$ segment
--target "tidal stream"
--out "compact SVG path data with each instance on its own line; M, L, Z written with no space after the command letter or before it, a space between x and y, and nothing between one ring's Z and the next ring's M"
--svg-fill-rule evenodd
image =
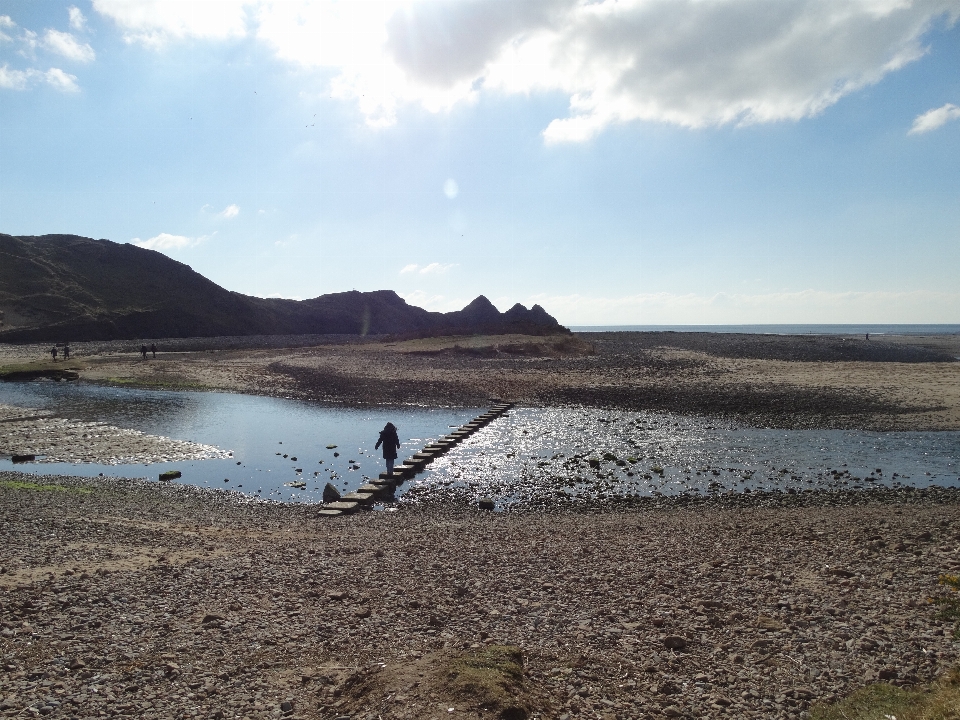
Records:
M487 426L398 488L397 497L413 502L436 493L456 492L466 496L495 498L500 506L549 496L591 500L628 495L644 496L780 490L786 492L817 488L867 488L875 486L960 486L960 432L877 432L838 430L778 430L743 427L713 418L575 408L519 408ZM59 417L100 422L172 438L209 444L233 453L231 458L168 463L111 465L37 462L13 465L9 457L0 457L0 469L16 469L40 474L111 475L157 479L160 472L172 469L182 471L181 483L234 490L251 496L282 501L319 502L324 485L330 481L342 491L352 491L383 470L383 460L374 448L378 432L389 419L398 426L402 445L400 460L482 412L484 408L423 408L415 407L346 409L293 400L222 393L157 391L104 387L79 383L0 383L0 403L54 411ZM305 490L287 486L290 482L306 482Z

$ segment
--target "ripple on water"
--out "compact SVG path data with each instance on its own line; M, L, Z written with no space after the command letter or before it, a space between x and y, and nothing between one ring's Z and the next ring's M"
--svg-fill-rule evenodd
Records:
M436 461L401 491L411 503L438 491L456 491L477 498L490 495L503 503L528 501L546 497L592 499L631 496L698 494L827 488L853 489L902 484L923 487L930 485L960 486L960 432L876 432L841 430L784 430L749 428L713 418L680 416L667 413L610 411L570 408L516 408Z

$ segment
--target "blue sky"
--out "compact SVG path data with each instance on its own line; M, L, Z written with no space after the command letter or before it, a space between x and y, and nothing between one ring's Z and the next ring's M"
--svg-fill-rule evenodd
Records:
M0 0L0 232L15 234L71 233L145 245L183 262L228 289L260 296L305 298L343 290L395 289L410 302L435 310L457 309L482 293L501 306L539 303L565 324L960 322L960 2L953 0L432 0L409 2L100 0L72 2Z

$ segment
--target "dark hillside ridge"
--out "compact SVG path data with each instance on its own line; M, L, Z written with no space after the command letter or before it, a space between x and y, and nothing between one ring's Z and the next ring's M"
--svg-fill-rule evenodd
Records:
M299 335L303 334L394 335L488 334L519 333L540 335L570 332L537 305L530 310L519 304L502 314L483 295L460 311L440 314L412 306L391 290L334 293L303 301L255 298L224 289L187 266L160 253L132 245L68 235L16 236L0 234L0 342L51 342L173 337L209 337L235 335Z

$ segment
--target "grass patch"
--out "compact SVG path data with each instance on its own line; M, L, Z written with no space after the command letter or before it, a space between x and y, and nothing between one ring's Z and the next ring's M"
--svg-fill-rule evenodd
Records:
M495 711L501 720L526 720L530 711L523 699L523 656L518 646L491 646L467 653L453 661L450 668L452 683L457 692L470 697L482 708Z
M42 485L30 482L18 481L0 481L0 487L17 490L21 490L41 492L63 492L77 494L88 494L93 491L88 488L78 488L60 485Z
M956 668L928 688L909 690L882 683L864 687L843 700L828 706L816 705L811 710L811 720L894 720L960 720L960 668Z

